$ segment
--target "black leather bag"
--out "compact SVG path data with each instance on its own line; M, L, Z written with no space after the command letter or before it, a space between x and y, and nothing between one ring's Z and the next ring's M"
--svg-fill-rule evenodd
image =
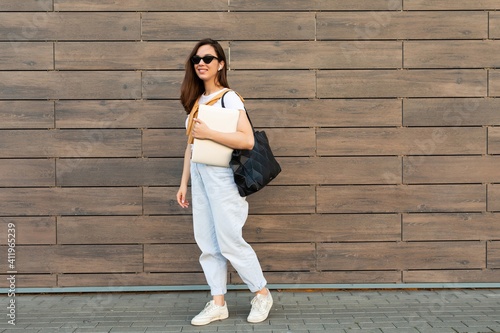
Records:
M237 186L240 196L245 197L260 190L276 177L281 172L281 168L273 154L265 131L255 131L252 124L247 112L246 113L254 133L255 142L252 150L234 150L229 164L234 173L234 180Z

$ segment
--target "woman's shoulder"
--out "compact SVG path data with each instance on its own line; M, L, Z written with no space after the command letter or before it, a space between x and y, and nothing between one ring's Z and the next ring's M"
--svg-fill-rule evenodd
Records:
M243 109L244 107L244 101L240 94L233 90L228 90L226 94L225 94L223 98L225 107L228 108Z

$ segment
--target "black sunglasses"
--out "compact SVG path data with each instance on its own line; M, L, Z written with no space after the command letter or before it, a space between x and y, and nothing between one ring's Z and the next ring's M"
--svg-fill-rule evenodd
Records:
M199 64L202 59L206 65L207 64L211 63L213 59L215 59L219 60L218 58L212 55L206 55L203 57L201 57L197 55L196 55L192 57L191 60L193 64Z

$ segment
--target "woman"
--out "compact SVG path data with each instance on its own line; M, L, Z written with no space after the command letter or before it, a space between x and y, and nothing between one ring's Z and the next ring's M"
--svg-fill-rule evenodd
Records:
M186 208L190 205L186 199L189 179L191 177L193 225L195 239L202 253L199 260L202 267L213 298L198 315L192 319L191 325L206 325L213 321L228 318L228 311L224 296L227 291L227 261L229 261L252 292L256 294L251 303L252 307L247 320L252 323L262 322L267 318L273 303L272 297L266 286L267 282L264 277L257 257L253 249L242 237L242 229L248 215L248 204L245 198L239 195L231 168L213 166L191 162L192 143L188 140L184 158L184 164L180 187L177 194L177 201L181 207ZM185 75L181 88L181 102L188 114L195 110L197 103L205 104L224 90L228 91L223 97L224 107L241 110L235 133L223 133L212 130L201 120L194 118L190 135L195 139L209 139L234 149L252 149L254 142L253 131L245 112L243 102L235 92L230 90L227 80L226 58L223 50L219 43L211 39L203 39L193 49L185 65ZM213 105L222 107L220 99Z

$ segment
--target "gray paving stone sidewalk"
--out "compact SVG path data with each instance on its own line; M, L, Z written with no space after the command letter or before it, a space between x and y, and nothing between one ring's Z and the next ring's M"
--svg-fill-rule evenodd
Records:
M414 333L500 332L500 289L461 289L457 290L363 290L308 291L273 290L274 305L269 318L261 324L250 324L246 322L252 295L244 291L230 291L227 296L230 318L201 327L190 326L190 319L199 312L210 297L208 292L97 293L69 294L16 295L15 326L8 323L8 299L5 294L1 299L1 308L4 313L0 328L0 332L46 333L63 332L73 333L88 332L98 333L103 332L250 332L283 333L343 332Z

